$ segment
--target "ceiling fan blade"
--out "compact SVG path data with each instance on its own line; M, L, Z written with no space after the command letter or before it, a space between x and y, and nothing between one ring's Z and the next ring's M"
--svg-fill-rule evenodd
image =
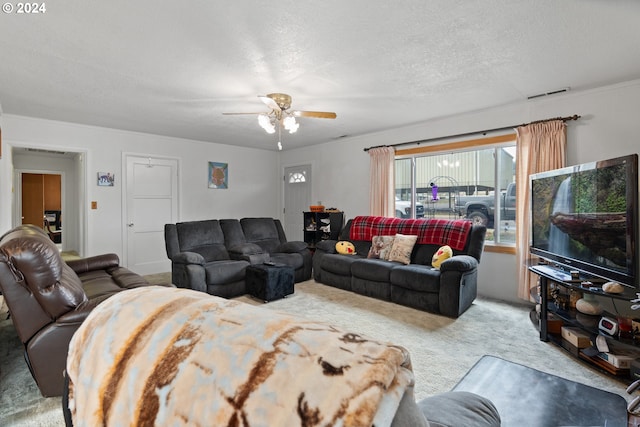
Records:
M335 119L337 116L335 112L308 111L301 111L295 110L297 111L293 111L290 113L296 117L309 117L318 118Z
M266 96L258 96L262 101L266 105L273 110L280 111L282 110L275 100L270 97Z
M224 112L221 114L226 115L252 115L269 114L266 112Z

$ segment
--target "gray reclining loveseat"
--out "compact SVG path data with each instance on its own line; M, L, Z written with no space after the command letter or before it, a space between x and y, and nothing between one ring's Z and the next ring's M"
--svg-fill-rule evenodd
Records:
M231 219L191 221L165 225L165 242L167 254L172 263L172 283L179 287L192 289L227 298L232 298L246 293L245 272L247 265L273 262L294 268L295 283L310 279L312 262L311 255L306 243L298 241L288 242L280 221L272 218L244 218L240 220Z
M349 220L341 231L339 239L353 243L356 250L356 255L343 255L336 253L336 240L325 240L317 244L313 260L313 277L318 282L418 309L456 318L469 308L477 295L477 267L483 251L486 227L482 225L475 225L463 220L405 219L362 216ZM397 233L413 234L415 230L419 236L411 254L410 263L406 265L399 262L367 258L372 244L371 236L376 234L393 236ZM431 262L434 254L442 245L451 244L454 256L443 262L439 269L432 268ZM360 228L354 233L354 225Z

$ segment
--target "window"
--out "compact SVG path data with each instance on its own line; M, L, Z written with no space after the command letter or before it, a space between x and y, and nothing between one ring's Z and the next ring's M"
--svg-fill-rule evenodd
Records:
M303 172L296 172L290 173L289 178L289 183L302 183L306 182L306 178L304 170Z
M486 241L501 244L515 244L516 231L515 214L515 164L516 156L515 135L511 134L465 142L396 151L395 167L396 216L408 218L445 218L449 219L466 218L474 222L484 224L488 227Z

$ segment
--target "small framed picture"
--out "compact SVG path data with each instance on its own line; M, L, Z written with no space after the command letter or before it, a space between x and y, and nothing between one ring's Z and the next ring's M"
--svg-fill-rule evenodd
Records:
M107 172L98 172L97 175L97 185L100 186L114 186L115 179L115 175L113 173Z
M208 188L221 189L228 189L228 163L210 162L208 164Z

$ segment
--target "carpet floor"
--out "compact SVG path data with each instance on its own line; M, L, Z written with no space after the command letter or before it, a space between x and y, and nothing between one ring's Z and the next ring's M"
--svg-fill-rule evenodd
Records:
M404 346L409 350L416 379L416 400L452 389L471 367L484 355L493 355L577 382L622 395L629 401L625 384L584 364L553 344L541 342L537 331L529 319L530 306L521 306L480 298L459 319L452 319L377 300L310 281L296 284L295 293L287 298L265 304L248 296L243 296L236 299L250 304L328 322L345 329ZM64 426L60 398L42 398L22 357L23 350L10 319L0 309L0 402L0 426ZM152 284L170 281L170 273L145 276Z

